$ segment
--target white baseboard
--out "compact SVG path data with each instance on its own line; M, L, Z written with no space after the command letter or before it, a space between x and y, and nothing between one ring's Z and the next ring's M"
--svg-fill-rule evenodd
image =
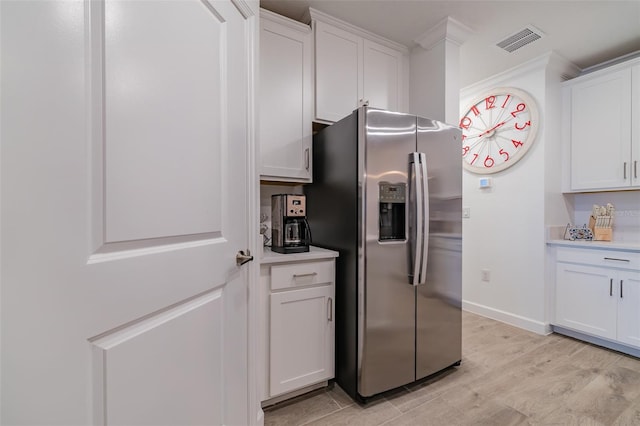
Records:
M463 300L462 303L462 309L469 312L493 319L520 328L542 335L547 335L552 333L551 325L550 324L524 317L508 312L467 301Z

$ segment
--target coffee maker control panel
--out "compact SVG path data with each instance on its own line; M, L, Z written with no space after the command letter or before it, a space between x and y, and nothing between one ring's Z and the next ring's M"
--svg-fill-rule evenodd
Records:
M290 217L305 217L306 213L305 196L301 195L302 196L292 195L286 195L286 207L285 216Z

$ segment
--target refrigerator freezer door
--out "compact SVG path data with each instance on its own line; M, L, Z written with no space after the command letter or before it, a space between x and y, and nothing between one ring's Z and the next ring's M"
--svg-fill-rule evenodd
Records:
M380 205L381 186L386 187L407 185L408 164L407 159L408 154L415 151L416 139L416 116L401 114L366 108L359 111L366 114L361 122L359 147L364 150L364 170L360 171L364 184L362 200L364 209L363 236L364 253L358 255L360 266L364 272L360 283L359 294L360 317L359 326L358 392L361 396L366 397L415 381L415 288L408 283L407 256L407 240L381 240L379 233L381 222L380 212L384 210Z
M425 153L427 164L429 188L429 233L426 283L416 287L416 381L459 362L461 358L461 320L462 242L461 238L462 218L462 162L460 154L460 146L461 134L459 129L439 122L418 117L417 151Z

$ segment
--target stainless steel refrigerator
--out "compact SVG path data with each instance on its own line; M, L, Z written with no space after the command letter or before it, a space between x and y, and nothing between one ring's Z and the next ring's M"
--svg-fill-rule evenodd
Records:
M306 186L308 221L313 232L313 244L340 251L336 266L336 382L352 397L362 401L374 395L423 379L451 366L459 365L461 358L461 247L462 189L461 132L457 127L413 115L362 107L338 122L318 132L313 139L314 183Z

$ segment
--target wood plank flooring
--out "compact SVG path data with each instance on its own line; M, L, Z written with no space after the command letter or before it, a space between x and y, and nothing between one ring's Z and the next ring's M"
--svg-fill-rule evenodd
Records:
M331 389L319 390L265 410L265 426L312 425L347 425L351 426L396 425L492 425L573 425L580 426L611 425L640 426L640 359L559 335L542 336L464 311L463 316L463 357L461 366L446 371L438 377L418 385L409 386L383 394L366 405L355 403L336 385Z

